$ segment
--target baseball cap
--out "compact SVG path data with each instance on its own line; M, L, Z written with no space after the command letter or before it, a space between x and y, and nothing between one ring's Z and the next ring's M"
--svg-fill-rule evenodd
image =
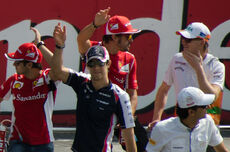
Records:
M179 35L180 35L186 38L190 39L199 38L204 39L207 43L211 37L211 35L210 31L207 26L200 22L194 22L190 24L185 28L187 29L177 31L176 34Z
M97 59L101 61L101 62L105 62L109 60L109 54L107 50L104 46L96 45L97 46L93 46L90 48L89 49L86 54L86 62L87 64L90 60L94 59Z
M213 94L205 94L198 88L192 87L188 87L183 89L182 89L178 95L178 99L177 99L179 107L182 108L187 108L195 106L203 106L212 104L215 98L215 95Z
M25 43L20 46L19 47L15 52L11 53L5 53L5 57L9 60L14 61L20 61L25 60L30 61L36 63L41 63L42 59L42 55L40 51L36 46L35 44L31 43Z
M105 25L105 31L104 35L122 34L134 34L140 32L140 30L136 29L133 28L130 21L127 17L123 16L120 16L116 15L112 17L111 17L107 23Z

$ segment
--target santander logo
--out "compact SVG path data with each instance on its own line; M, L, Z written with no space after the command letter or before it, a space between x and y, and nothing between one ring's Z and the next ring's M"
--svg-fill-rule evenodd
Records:
M46 98L46 94L41 94L39 91L38 94L33 96L28 96L24 97L20 95L22 94L17 94L15 98L15 100L20 101L29 101L34 100L45 99Z

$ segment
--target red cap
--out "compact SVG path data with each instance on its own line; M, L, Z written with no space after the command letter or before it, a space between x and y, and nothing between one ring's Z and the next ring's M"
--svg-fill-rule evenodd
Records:
M20 61L25 60L30 61L36 63L41 63L42 59L42 55L40 50L38 49L34 43L26 43L22 44L14 53L10 53L6 54L5 52L5 56L8 60L15 61Z
M127 17L123 16L120 16L116 15L112 17L111 17L107 23L105 25L105 31L104 35L122 34L134 34L139 32L141 31L137 29L133 29L130 21Z

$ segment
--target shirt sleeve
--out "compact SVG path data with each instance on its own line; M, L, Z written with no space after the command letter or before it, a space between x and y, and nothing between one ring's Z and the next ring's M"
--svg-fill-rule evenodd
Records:
M212 118L210 117L208 117L209 121L210 121L211 129L212 130L210 138L209 145L213 146L217 146L219 144L223 141L223 137L221 135L219 130L215 124Z
M15 79L15 76L14 75L10 77L1 85L0 90L0 97L4 100L8 100L10 98L11 94L11 88L12 84Z
M217 59L215 59L212 64L213 64L212 67L213 71L212 69L212 74L211 81L210 79L211 84L215 84L219 86L221 86L219 87L223 90L224 83L225 77L225 67L223 63L222 63Z
M135 127L134 119L132 114L132 110L129 96L125 91L124 94L120 95L118 105L118 112L117 110L118 121L120 125L120 126L122 129Z
M128 89L138 89L137 76L136 77L137 69L137 65L135 57L133 59L133 63L132 63L130 72L128 76Z
M163 80L167 85L171 86L173 83L173 68L174 58L173 58L170 63L166 72Z
M77 72L71 69L69 69L69 76L65 84L71 86L73 88L75 92L79 92L77 91L82 88L81 87L82 82L90 80L90 76L91 78L90 74L88 74L81 72Z
M155 127L153 127L153 128L151 132L151 133L148 144L147 144L146 148L147 152L160 152L162 149L164 145L162 144L165 143L163 139L163 135L160 130L160 127L158 127L157 123Z

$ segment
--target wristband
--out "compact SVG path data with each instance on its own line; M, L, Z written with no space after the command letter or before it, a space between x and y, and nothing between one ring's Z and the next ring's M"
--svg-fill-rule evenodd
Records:
M46 44L42 41L40 41L37 45L38 50L41 45L45 45Z
M56 44L56 48L59 49L64 49L65 48L65 44L62 46L60 46Z
M94 28L98 29L97 28L100 26L96 26L94 22L94 19L92 23L92 24Z

